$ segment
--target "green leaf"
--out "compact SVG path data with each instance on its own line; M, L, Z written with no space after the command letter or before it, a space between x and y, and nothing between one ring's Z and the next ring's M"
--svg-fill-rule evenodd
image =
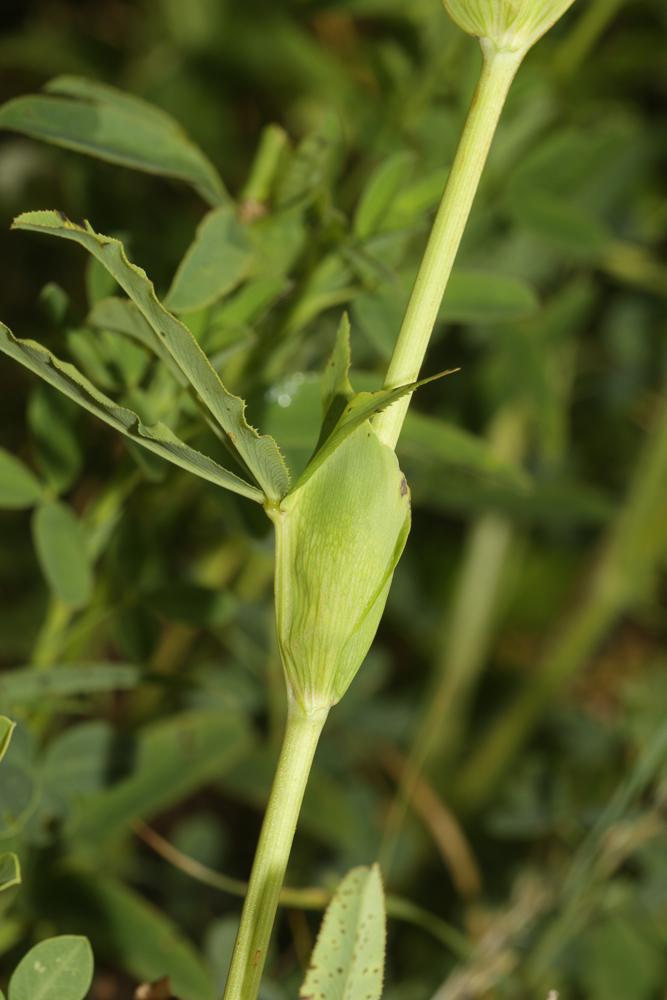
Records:
M129 776L100 793L86 798L70 820L67 831L79 844L83 841L94 847L126 830L137 817L149 819L159 812L179 802L206 783L219 777L224 770L234 765L248 747L249 735L244 718L226 713L192 711L145 728L139 739L132 771Z
M9 509L18 510L32 507L40 500L43 494L43 488L39 481L29 469L18 459L4 449L0 448L0 509Z
M37 444L37 461L41 470L49 483L58 494L68 490L78 477L82 466L82 455L78 437L74 428L72 409L78 412L67 399L43 386L37 386L31 394L28 409L28 422Z
M121 334L151 351L165 366L181 386L187 386L187 380L142 314L132 301L111 296L103 299L95 303L87 318L87 322L96 329Z
M327 363L322 379L322 391L323 405L325 416L336 400L346 400L353 395L353 391L349 376L351 364L350 325L348 315L344 314L338 327L334 349Z
M222 206L209 212L198 227L195 239L189 248L180 264L165 300L166 307L178 313L190 312L212 305L236 287L248 273L252 262L252 249L245 226L240 223L233 208L228 206Z
M51 887L53 895L50 905L55 908L57 920L86 926L95 940L96 952L138 980L153 981L168 975L174 995L181 1000L215 1000L216 994L211 975L199 957L193 946L158 908L148 903L134 891L115 880L97 873L88 876L74 872L69 872Z
M326 912L306 977L299 993L300 1000L378 1000L382 994L385 940L385 909L381 878L378 866L374 865L370 868L354 868L342 881Z
M119 241L98 234L86 223L85 228L76 225L52 211L24 213L14 221L13 228L52 234L78 243L101 261L136 305L201 399L227 434L230 441L254 476L270 500L280 500L289 489L289 476L284 461L274 440L266 436L261 436L246 422L244 401L226 390L219 376L189 330L163 307L157 298L153 286L143 270L129 262L122 245Z
M350 399L330 434L319 444L315 454L309 463L291 492L302 486L322 464L330 456L335 452L354 431L373 416L401 398L432 382L454 373L460 369L450 369L424 379L397 388L355 393Z
M13 721L4 716L0 716L0 761L2 761L7 752L11 741L12 735L16 725Z
M535 313L539 307L539 301L533 288L521 279L491 272L456 270L451 276L439 314L440 321L463 323L497 323L523 319Z
M222 204L227 198L223 184L215 168L174 119L164 112L139 99L108 86L75 77L58 77L47 86L48 94L21 97L11 100L0 108L0 127L14 131L108 161L150 173L172 177L189 183L211 205Z
M85 937L63 935L42 942L32 948L23 958L12 975L9 986L9 1000L84 1000L92 982L93 972L93 957L90 944Z
M356 236L363 240L368 238L380 229L399 191L404 185L409 176L415 160L414 154L410 152L399 152L386 159L373 174L365 189L356 211L354 219L354 231Z
M109 785L109 773L118 767L118 741L113 728L107 721L95 720L69 726L51 739L42 756L39 776L47 798L47 808L50 816L66 816L76 803L83 798L99 792Z
M136 413L119 405L97 389L71 364L61 361L37 342L16 339L9 329L0 322L0 351L11 357L131 440L180 467L208 481L261 503L263 496L258 489L183 442L164 424L144 425Z
M481 476L498 482L528 488L531 481L523 469L499 458L487 440L446 421L411 409L408 414L402 431L399 448L400 458L419 462L441 471L454 468L472 475Z
M36 509L33 519L33 532L36 550L41 567L52 592L68 606L76 608L87 604L92 594L93 582L92 570L86 547L87 543L83 528L71 508L60 502L49 502Z
M136 667L128 665L103 663L77 666L55 666L49 671L28 667L0 673L0 702L10 705L25 704L44 698L64 697L133 689L139 682L142 672Z
M566 198L541 191L513 195L510 204L510 211L517 222L558 250L575 256L577 260L594 260L602 254L610 242L610 235L603 224L588 210Z
M21 883L21 873L19 861L17 855L12 852L0 854L0 892L4 891Z

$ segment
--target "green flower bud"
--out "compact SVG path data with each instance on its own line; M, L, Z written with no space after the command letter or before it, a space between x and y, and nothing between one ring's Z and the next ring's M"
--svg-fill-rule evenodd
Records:
M463 30L478 37L498 51L525 52L537 42L569 8L575 0L444 0L445 7L453 19Z
M393 573L405 545L410 527L410 493L393 450L380 441L368 420L348 436L341 445L297 485L275 510L269 511L276 528L276 616L278 640L290 694L307 714L328 708L340 700L361 665L374 638L385 605Z

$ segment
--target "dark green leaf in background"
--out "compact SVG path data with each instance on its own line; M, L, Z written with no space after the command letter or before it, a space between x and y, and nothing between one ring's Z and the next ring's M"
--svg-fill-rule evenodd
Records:
M65 604L74 608L83 606L89 601L92 594L93 582L92 568L87 550L87 540L80 522L70 507L60 502L51 502L38 507L33 518L33 532L36 550L43 573L53 593Z
M181 262L165 301L165 306L174 312L183 313L194 311L213 304L237 286L248 273L252 262L252 249L244 226L238 221L233 207L224 206L211 211L200 224L195 239Z
M13 509L18 510L32 507L41 499L44 489L40 482L24 463L4 449L0 448L0 509Z
M244 718L222 713L201 711L180 714L145 728L134 747L130 744L129 774L98 794L86 798L70 818L69 833L72 838L97 850L103 842L127 830L133 820L140 818L148 820L160 811L178 802L208 782L218 778L225 769L232 767L248 748L249 734Z
M46 86L49 94L15 98L0 108L0 127L142 171L174 177L191 184L209 204L219 204L227 198L217 171L176 122L166 113L141 100L109 86L75 77L59 77Z
M60 395L42 386L36 386L31 395L28 410L28 421L37 445L37 460L52 489L58 493L66 492L75 481L81 471L82 461L80 442L74 423L75 417L71 403Z

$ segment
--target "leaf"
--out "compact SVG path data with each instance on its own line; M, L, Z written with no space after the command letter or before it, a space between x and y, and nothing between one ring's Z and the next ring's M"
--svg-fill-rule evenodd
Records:
M187 380L140 311L132 301L111 296L100 300L95 303L86 320L91 326L100 330L121 334L151 351L165 366L181 386L187 386Z
M89 927L94 938L97 952L113 964L142 982L168 976L175 994L182 1000L215 1000L216 994L211 975L191 943L161 911L118 881L98 873L87 875L73 871L49 885L51 896L47 903L60 923L65 922Z
M33 532L36 550L43 573L53 593L68 606L75 608L87 604L92 595L93 581L92 571L86 548L86 538L82 527L71 508L60 502L49 502L36 509L33 519Z
M351 362L350 333L350 322L346 312L342 318L337 331L334 349L327 363L322 379L322 393L324 413L327 414L335 400L340 399L346 400L354 394L349 377Z
M539 306L539 300L532 286L521 279L491 272L458 270L453 271L439 313L439 320L460 323L497 323L522 319L535 313Z
M261 436L244 420L245 402L227 391L214 368L188 329L165 309L156 297L154 287L143 270L129 262L122 245L119 241L98 234L86 223L85 228L75 225L52 210L22 214L13 223L13 228L49 233L78 243L101 261L136 305L192 386L228 436L230 441L254 476L270 500L280 500L289 489L289 476L276 442L267 436Z
M19 97L8 102L0 108L0 127L14 131L111 162L146 172L175 178L189 183L211 206L223 203L228 198L218 173L205 155L189 138L177 122L164 112L139 99L108 86L75 77L58 77L47 86L48 94Z
M187 251L179 266L170 289L165 299L165 307L178 313L190 312L212 305L236 287L248 273L252 262L252 249L245 226L240 223L233 208L229 206L222 206L209 212L198 227L195 239Z
M178 466L208 481L261 503L263 498L259 490L206 456L182 442L166 425L160 423L150 426L144 425L136 413L116 403L96 388L71 364L61 361L37 342L16 339L9 329L0 322L0 352L7 354L93 414L133 441Z
M89 941L82 936L62 935L42 942L33 947L23 958L12 975L9 986L9 1000L84 1000L92 982L93 972L93 956Z
M37 445L37 461L41 470L51 487L59 494L68 490L76 480L82 468L82 457L79 439L74 427L72 410L78 412L67 399L45 387L40 385L31 394L28 409L28 422Z
M382 228L388 212L394 201L398 192L404 185L409 176L415 160L414 154L410 152L399 152L387 158L372 175L359 202L354 218L354 234L361 239L366 239Z
M374 865L370 868L355 868L343 879L326 912L306 977L299 993L300 1000L378 1000L382 994L385 941L385 909L381 878L378 866Z
M16 723L4 716L0 716L0 762L2 761L8 750Z
M517 222L558 250L575 256L577 260L594 260L602 254L610 242L610 235L603 224L588 210L566 198L541 191L514 195L510 201L510 211Z
M97 794L88 796L73 814L67 828L68 835L76 840L79 846L83 840L96 849L100 844L121 833L138 817L148 820L161 811L179 802L206 783L220 777L224 770L234 765L248 747L249 735L245 720L241 716L211 711L194 711L173 717L144 729L136 746L129 776Z
M142 674L136 666L103 663L75 666L54 666L48 672L38 668L23 668L5 672L0 675L0 702L12 705L29 703L41 699L133 689L139 682Z
M29 469L16 457L4 449L0 448L0 509L20 510L32 507L40 500L43 494L43 488L39 481Z
M4 891L21 883L21 871L18 857L14 852L0 854L0 892Z
M397 388L355 393L350 399L330 434L320 443L314 455L291 492L293 493L306 482L328 457L332 455L355 430L374 415L398 400L425 385L458 371L460 369L450 369L424 379Z
M399 450L401 457L443 470L454 468L472 475L480 476L502 483L528 488L531 481L523 469L499 458L492 447L486 439L445 421L411 409L408 414L401 435Z

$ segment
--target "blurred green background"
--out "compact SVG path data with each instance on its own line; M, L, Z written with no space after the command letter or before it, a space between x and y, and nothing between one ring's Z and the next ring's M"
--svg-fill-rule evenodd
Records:
M420 390L398 450L414 496L413 529L377 643L345 700L333 712L319 752L289 872L289 885L332 887L349 867L380 858L391 902L386 1000L497 998L656 1000L667 996L667 322L667 169L665 0L580 0L528 57L510 98L423 374L459 366L462 372ZM282 726L283 692L272 622L272 541L267 521L243 501L143 455L3 357L0 361L0 444L38 477L33 497L18 504L0 492L0 710L21 723L0 774L0 849L19 850L25 883L0 895L0 985L33 940L51 933L88 933L97 957L94 1000L131 998L135 983L168 974L179 999L212 999L224 981L240 900L183 872L190 858L238 880L247 877ZM0 17L0 100L38 92L51 77L75 74L124 89L171 113L217 166L247 229L247 262L222 296L185 317L233 390L248 398L251 421L279 439L293 468L304 463L318 433L320 376L343 308L351 314L355 388L379 385L480 68L477 45L452 26L437 0L144 0L5 2ZM0 133L0 315L17 336L34 338L75 362L107 392L212 450L219 447L171 378L99 316L113 285L74 248L8 229L14 214L51 207L119 236L164 293L208 206L185 184L81 156L6 130ZM297 908L282 910L264 1000L295 998L320 916ZM38 512L58 498L66 510L62 548L50 553ZM252 173L264 130L272 122L281 155L268 179ZM163 859L164 839L181 853Z

